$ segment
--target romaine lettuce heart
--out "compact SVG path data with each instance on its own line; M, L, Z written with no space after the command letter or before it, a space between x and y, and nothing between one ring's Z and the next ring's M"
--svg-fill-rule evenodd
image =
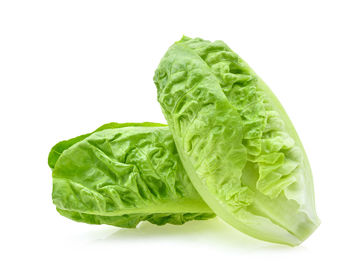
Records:
M161 61L155 73L154 80L158 90L158 100L173 136L181 159L192 182L202 197L217 215L241 231L262 240L292 245L300 244L304 240L318 227L319 221L315 210L312 175L307 158L301 143L287 115L278 101L267 86L242 59L221 41L211 42L200 39L191 39L184 36L180 41L171 46Z
M49 155L49 164L52 169L53 185L52 197L58 212L62 215L75 221L93 224L106 224L120 227L133 228L141 221L148 221L154 224L161 225L168 223L179 225L191 220L204 220L216 216L198 194L192 185L180 161L169 129L164 125L153 123L128 123L124 124L110 123L98 128L95 132L87 134L56 144L52 149Z

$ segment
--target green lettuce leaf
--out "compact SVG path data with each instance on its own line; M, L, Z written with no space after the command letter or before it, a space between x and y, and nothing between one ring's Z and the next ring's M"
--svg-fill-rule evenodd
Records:
M190 220L202 220L211 218L215 215L202 200L192 185L186 173L178 156L170 131L165 125L153 123L128 123L124 124L110 123L98 128L95 132L87 134L56 144L51 150L48 160L49 165L52 169L53 187L52 198L58 212L62 215L75 221L93 224L106 224L120 227L135 228L140 221L148 221L154 224L161 225L168 223L180 225Z
M108 129L120 128L127 127L165 127L166 125L158 123L149 122L137 123L118 123L112 122L103 125L99 127L94 131L93 132L81 135L68 140L61 141L54 146L51 150L48 157L48 163L51 169L53 169L58 159L64 151L76 143L77 143L83 140L95 132L102 131Z
M320 223L315 210L312 175L305 152L292 124L279 102L267 86L241 58L222 41L210 42L198 38L194 39L183 37L180 41L171 46L161 61L155 73L154 80L158 90L158 100L166 118L185 169L197 191L218 216L244 233L263 240L290 245L298 245L314 231Z

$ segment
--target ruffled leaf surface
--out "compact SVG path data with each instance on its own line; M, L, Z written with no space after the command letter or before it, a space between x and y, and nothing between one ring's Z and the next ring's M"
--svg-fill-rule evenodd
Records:
M297 245L307 238L320 224L315 211L312 175L305 152L292 124L279 102L267 86L241 58L222 41L210 42L198 38L194 39L183 37L180 41L171 46L161 61L155 73L154 80L158 90L158 99L175 141L181 159L192 182L203 198L216 214L241 231L260 239L284 244Z
M73 220L93 224L106 224L120 227L135 228L140 221L148 221L154 224L161 225L168 223L180 225L190 220L202 220L211 218L215 216L198 194L190 182L179 158L171 135L168 128L164 125L152 123L132 123L124 124L110 123L101 127L94 132L61 142L54 146L49 155L49 164L52 169L53 185L52 199L60 214Z

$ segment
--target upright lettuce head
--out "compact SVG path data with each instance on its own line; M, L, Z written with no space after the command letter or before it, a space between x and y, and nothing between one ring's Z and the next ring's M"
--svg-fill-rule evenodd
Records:
M192 39L185 37L169 48L155 73L154 80L158 90L158 100L166 118L185 169L197 191L218 216L241 231L259 239L284 244L297 245L307 238L320 224L315 210L313 186L311 171L305 152L294 128L283 108L267 86L242 59L221 41L211 42L200 39Z

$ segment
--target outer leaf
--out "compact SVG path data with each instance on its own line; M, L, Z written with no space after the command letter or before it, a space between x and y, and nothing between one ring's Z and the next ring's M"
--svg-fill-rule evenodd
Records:
M182 224L190 220L201 220L211 218L215 216L210 209L202 200L190 182L179 159L171 134L166 126L153 123L143 123L139 124L131 123L123 124L111 123L98 128L95 132L77 137L70 140L61 142L54 146L49 155L49 164L53 169L53 201L60 214L73 220L93 224L107 224L122 227L136 227L140 221L147 221L159 225L168 223L175 224Z
M168 123L184 166L192 182L202 197L218 216L241 231L262 240L292 245L296 245L308 237L319 224L315 210L312 178L309 164L301 143L291 123L279 102L270 90L245 62L224 43L220 41L212 42L185 37L170 48L161 61L155 75L154 80L158 90L158 99Z
M49 154L48 161L48 163L51 169L53 169L58 159L61 155L63 151L67 149L76 143L77 143L83 140L95 132L102 131L108 129L127 127L133 126L134 127L161 127L166 126L166 125L158 123L147 122L141 123L118 123L113 122L102 125L94 131L90 133L84 134L71 139L62 141L56 144L51 150Z

